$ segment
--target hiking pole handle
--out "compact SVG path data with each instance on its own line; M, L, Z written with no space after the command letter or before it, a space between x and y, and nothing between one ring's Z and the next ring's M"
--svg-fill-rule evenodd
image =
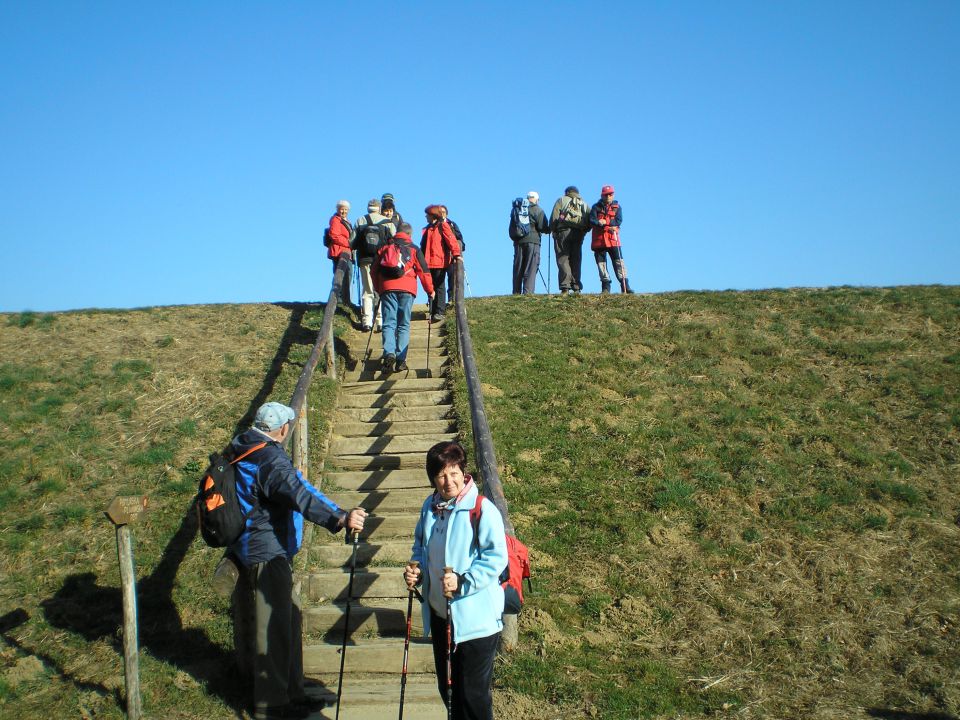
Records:
M454 569L449 566L444 566L443 571L445 576L448 573L454 573ZM444 590L444 596L448 601L452 599L452 593L448 594L446 590Z

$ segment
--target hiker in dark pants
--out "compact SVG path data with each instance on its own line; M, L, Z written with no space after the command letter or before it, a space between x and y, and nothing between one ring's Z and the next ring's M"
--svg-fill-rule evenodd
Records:
M622 211L619 204L614 198L614 187L606 184L601 191L601 199L592 206L589 218L592 229L592 241L591 245L597 265L603 294L609 294L611 285L607 269L607 255L609 255L617 278L623 293L634 293L629 285L625 263L623 259L620 237L620 227L622 223Z
M427 226L423 228L420 246L431 274L435 294L431 303L430 312L432 322L442 322L445 316L447 296L446 279L453 264L461 258L460 245L449 224L443 220L440 205L430 205L425 210Z
M341 293L340 302L348 308L353 307L350 297L352 266L352 245L355 234L354 229L348 219L350 203L344 199L337 202L335 214L330 218L328 230L330 241L328 256L332 261L334 274L336 271L339 259L344 256L351 262L351 266L346 270L341 286Z
M465 253L465 242L462 234L456 222L448 217L448 208L444 205L438 205L441 215L441 220L447 223L459 243L462 258L463 253ZM456 280L456 267L452 262L448 271L447 283L448 301L452 301L455 296L454 284Z
M449 597L452 650L452 717L456 720L493 720L492 687L494 661L501 634L505 594L498 579L508 563L506 539L502 518L495 505L485 498L482 502L480 518L475 530L470 515L480 493L471 476L465 473L466 455L460 443L445 441L433 446L426 454L426 472L435 490L424 502L416 528L411 562L405 567L404 578L408 587L422 586L424 627L432 636L438 684L442 699L447 703L447 610ZM454 571L445 574L446 565Z
M529 230L523 237L514 240L513 283L513 294L534 294L537 273L539 268L541 244L541 235L550 233L549 224L543 211L538 205L539 195L536 191L531 191L527 194L529 221Z
M590 228L589 211L576 186L570 186L565 189L565 194L557 200L553 207L550 220L550 227L553 235L558 271L559 287L562 295L571 292L578 293L582 291L582 248L584 237Z
M299 605L293 598L292 558L300 548L304 517L334 533L345 527L356 532L362 531L366 513L361 507L345 512L309 483L294 466L281 445L289 433L295 416L291 408L276 402L269 402L258 408L253 427L233 439L231 446L235 457L251 452L235 464L236 487L241 509L248 514L245 530L227 552L240 571L233 597L235 645L242 686L252 688L255 720L273 720L277 718L304 718L322 706L322 702L310 700L304 693L302 663L302 626Z

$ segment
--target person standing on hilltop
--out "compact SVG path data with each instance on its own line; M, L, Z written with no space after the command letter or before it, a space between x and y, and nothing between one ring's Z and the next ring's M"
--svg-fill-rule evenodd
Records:
M513 294L534 294L537 273L539 268L541 245L541 235L550 233L549 223L543 211L538 205L539 194L531 189L525 199L519 198L514 202L508 232L514 244L513 281Z
M614 187L606 184L601 191L601 199L593 205L590 212L589 221L592 228L592 241L591 246L599 272L603 294L609 294L611 285L607 269L607 255L609 255L617 278L623 293L634 293L629 285L626 268L622 253L620 237L620 227L622 223L622 211L619 204L614 198Z
M576 186L571 185L565 189L565 194L556 201L551 214L550 225L553 234L561 295L570 292L578 293L582 291L582 247L584 238L590 227L589 211Z
M346 200L341 200L337 202L335 214L330 218L328 226L324 236L324 243L328 249L328 257L332 260L334 274L339 260L343 257L351 263L344 275L341 287L341 295L340 302L347 307L353 307L350 298L352 266L352 245L355 234L354 229L348 218L350 203Z
M424 209L427 225L423 228L420 245L433 281L434 295L430 310L430 322L441 322L445 316L447 295L446 290L446 278L451 267L462 256L459 243L449 223L443 220L442 212L439 205L433 204Z

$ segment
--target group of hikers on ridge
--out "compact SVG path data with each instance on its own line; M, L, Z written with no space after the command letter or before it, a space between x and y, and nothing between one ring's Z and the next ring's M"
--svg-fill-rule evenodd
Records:
M539 271L541 236L552 234L559 277L560 294L577 293L582 291L582 247L587 231L591 232L591 246L601 282L601 294L610 293L612 285L607 267L608 255L622 292L632 294L623 257L620 235L622 220L622 209L616 200L614 187L608 184L602 187L600 200L587 209L577 187L570 185L554 204L549 221L539 206L539 194L531 189L524 198L518 198L513 202L508 229L509 236L514 243L513 294L534 294L537 275Z
M393 194L386 193L367 202L367 212L353 224L348 217L352 205L346 200L339 200L324 232L324 242L335 271L341 258L352 264L341 283L341 302L351 308L351 276L354 262L362 289L359 305L360 327L365 332L382 332L381 368L385 372L406 372L412 308L418 281L430 300L429 314L431 323L444 320L455 265L466 251L463 235L456 223L448 217L447 206L433 203L424 209L426 224L422 230L418 248L413 243L413 229L397 211ZM610 293L612 284L608 271L608 256L622 292L632 294L621 247L622 210L610 184L601 188L601 198L588 209L576 186L569 186L554 204L549 220L539 205L539 194L532 190L512 203L508 233L514 244L513 273L513 294L534 294L539 271L542 236L552 234L558 267L560 293L564 295L582 293L582 245L588 230L591 234L591 246L601 282L601 294Z
M325 706L323 699L309 696L304 685L301 614L295 595L292 561L302 545L304 519L337 533L342 529L353 534L354 554L368 514L361 506L345 511L312 484L293 464L283 447L296 416L292 408L277 402L267 402L257 410L252 426L235 437L225 454L235 468L235 491L242 524L235 539L229 542L218 570L228 568L234 581L226 588L231 594L238 679L248 696L255 720L306 718ZM503 612L519 612L508 603L501 576L511 560L503 520L495 504L482 496L467 469L466 451L456 441L442 441L427 450L425 468L431 490L423 501L412 540L411 556L401 572L409 593L407 628L409 642L410 610L415 595L421 600L424 632L432 638L438 690L450 717L460 720L493 720L492 686L494 663L503 627ZM407 664L405 655L401 685L401 716ZM343 676L342 654L337 713ZM344 653L348 629L344 624Z
M422 230L419 248L413 245L412 228L396 210L392 193L368 201L367 213L357 220L355 228L349 221L350 202L340 200L324 234L324 242L335 271L339 261L344 257L352 263L355 256L362 289L359 313L363 332L382 332L381 367L386 372L401 372L407 370L406 358L409 344L411 312L419 281L430 300L430 322L444 321L447 302L447 279L465 249L462 234L455 222L449 219L446 205L432 204L425 208L426 225ZM349 271L341 284L341 301L351 307Z

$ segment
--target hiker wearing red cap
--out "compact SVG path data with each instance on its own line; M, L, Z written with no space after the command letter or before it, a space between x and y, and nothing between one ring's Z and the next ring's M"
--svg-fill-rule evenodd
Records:
M622 223L622 211L619 204L614 198L614 186L604 185L601 191L601 199L592 206L589 218L592 229L592 241L591 245L598 268L603 294L610 293L611 283L607 268L607 255L610 256L615 274L624 293L632 293L627 277L627 272L621 249L620 234L620 227Z

